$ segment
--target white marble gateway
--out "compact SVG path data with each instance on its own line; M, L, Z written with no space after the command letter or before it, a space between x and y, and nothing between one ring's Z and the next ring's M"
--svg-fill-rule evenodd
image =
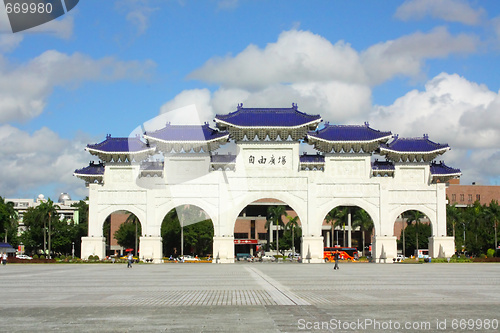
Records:
M300 112L295 104L290 108L244 108L240 104L235 112L215 116L216 130L207 126L177 126L168 124L161 130L144 133L143 137L115 138L108 135L103 142L87 146L88 152L99 157L101 161L75 171L76 176L85 180L89 188L89 235L82 238L82 258L91 255L105 256L105 246L102 227L108 215L119 210L126 210L136 215L142 226L139 256L161 262L162 254L161 222L171 209L184 205L194 205L204 210L214 224L213 256L223 263L234 263L234 228L236 219L243 208L257 200L265 198L278 199L293 208L299 217L303 232L301 250L305 263L323 263L323 247L322 224L328 212L338 206L359 206L370 215L374 223L373 258L390 262L397 255L396 238L393 234L395 219L407 210L419 210L427 216L432 226L432 235L429 240L430 254L434 257L439 255L450 256L455 252L454 239L446 235L446 211L445 180L460 176L460 171L432 161L449 149L448 145L433 142L425 135L420 138L402 138L370 128L368 124L357 126L323 125L321 117ZM236 143L237 151L231 155L216 153L217 149L231 139ZM317 150L316 154L300 154L299 147L304 144L310 144ZM162 154L163 161L148 162L148 156ZM385 156L387 161L372 160L374 154Z

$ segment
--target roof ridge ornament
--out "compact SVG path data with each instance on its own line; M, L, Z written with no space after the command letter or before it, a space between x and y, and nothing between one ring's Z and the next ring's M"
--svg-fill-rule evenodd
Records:
M106 136L106 140L107 139L111 138L111 134L107 134Z
M365 121L364 124L366 127L369 127L369 122L367 121Z
M243 103L238 103L237 108L238 111L242 109L243 107Z
M427 134L423 134L423 138L427 140L429 139L429 135Z
M298 105L296 103L292 103L292 107L295 111L296 110L298 109Z

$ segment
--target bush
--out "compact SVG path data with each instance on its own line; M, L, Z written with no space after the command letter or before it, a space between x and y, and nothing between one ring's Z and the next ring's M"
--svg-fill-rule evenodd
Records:
M64 260L66 257L63 255L62 254L59 258L62 260Z
M39 257L37 254L33 255L32 259L33 258L34 259L38 259Z
M481 259L485 259L487 256L485 254L481 254L480 257Z
M495 250L493 249L488 249L487 252L487 257L489 258L493 258L495 255Z

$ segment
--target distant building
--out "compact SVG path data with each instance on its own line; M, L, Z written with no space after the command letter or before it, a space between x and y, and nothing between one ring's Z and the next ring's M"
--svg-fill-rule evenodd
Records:
M461 185L459 179L453 179L449 181L449 183L446 192L449 204L453 205L454 204L459 207L464 206L472 205L475 201L479 201L481 205L488 205L493 200L500 201L500 186L486 185L481 185L474 183L471 185Z
M5 202L14 202L14 210L16 211L18 218L19 228L18 230L20 234L26 229L23 222L24 215L30 207L34 208L38 206L43 202L47 201L42 193L35 199L26 199L6 198ZM74 221L77 225L79 222L79 218L78 207L72 207L71 205L78 202L70 199L72 198L66 193L61 193L58 199L54 204L60 207L57 211L61 220L66 219Z

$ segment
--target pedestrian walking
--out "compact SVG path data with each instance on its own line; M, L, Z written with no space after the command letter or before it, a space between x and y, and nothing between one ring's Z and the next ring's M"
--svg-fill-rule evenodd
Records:
M337 253L336 251L334 255L335 261L335 263L334 270L338 270L339 268L338 263L339 259L339 255L338 250Z
M132 268L133 257L132 253L129 253L128 257L126 258L128 259L127 268Z
M2 264L5 265L6 265L7 261L7 254L4 252L2 255Z

